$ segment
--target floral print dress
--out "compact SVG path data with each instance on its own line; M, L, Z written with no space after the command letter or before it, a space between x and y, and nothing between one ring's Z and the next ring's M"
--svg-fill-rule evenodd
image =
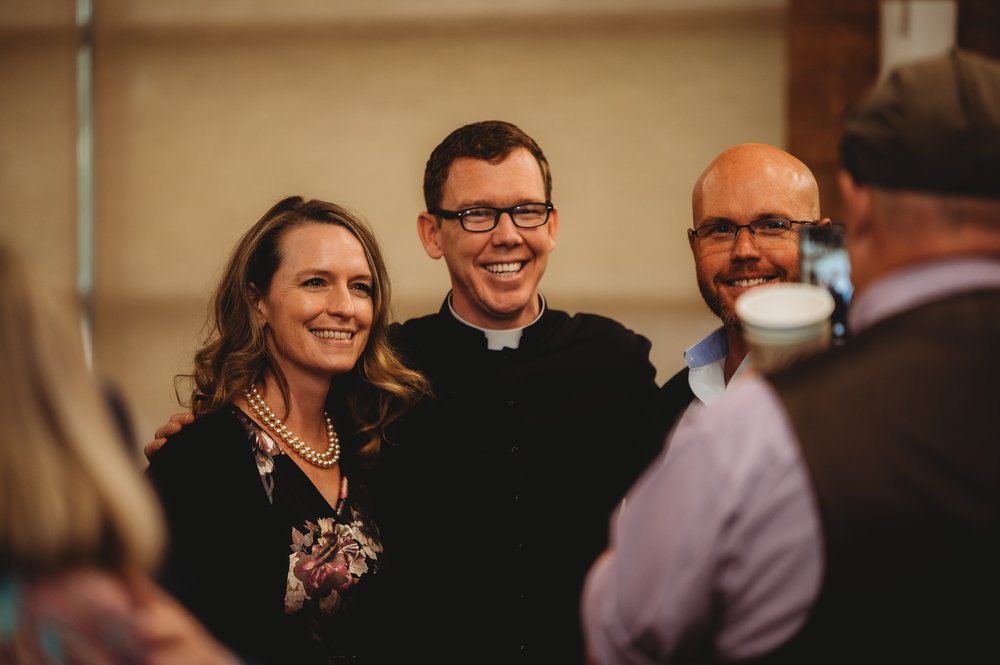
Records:
M291 526L291 539L284 607L286 614L310 615L310 622L321 625L323 616L335 615L349 603L352 590L364 576L376 573L382 546L376 527L356 508L348 503L348 478L343 474L337 504L328 517L319 517L314 521L306 520L301 527ZM241 411L236 414L248 436L261 480L270 501L274 504L276 457L287 457L281 462L291 462L268 433Z
M382 544L367 491L369 477L352 453L357 445L347 413L332 413L342 439L341 488L334 506L330 504L293 460L281 451L269 433L233 404L203 416L171 438L151 460L148 474L160 496L169 527L170 547L161 581L222 643L253 664L367 662L356 658L374 658L384 642Z

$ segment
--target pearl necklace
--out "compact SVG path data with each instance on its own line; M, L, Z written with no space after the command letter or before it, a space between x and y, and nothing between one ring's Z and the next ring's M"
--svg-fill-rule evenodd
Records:
M328 414L324 411L324 418L326 422L327 448L321 452L317 452L297 436L292 433L268 406L258 392L255 385L249 390L245 391L244 395L250 407L269 429L273 432L289 447L309 463L324 469L333 467L340 459L340 442L332 421Z

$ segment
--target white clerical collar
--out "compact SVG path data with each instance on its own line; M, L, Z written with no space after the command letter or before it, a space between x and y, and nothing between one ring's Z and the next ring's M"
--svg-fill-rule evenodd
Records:
M517 349L525 328L535 323L540 319L546 308L546 303L543 295L539 292L540 311L537 317L527 325L519 328L499 330L485 328L472 324L461 317L454 309L452 303L452 296L450 292L447 299L450 312L455 319L465 325L483 332L487 342L487 350L501 350L505 348Z

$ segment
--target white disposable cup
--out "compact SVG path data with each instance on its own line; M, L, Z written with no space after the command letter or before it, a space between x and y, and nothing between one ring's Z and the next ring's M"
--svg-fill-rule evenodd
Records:
M741 322L744 337L750 349L754 367L761 372L774 371L790 364L801 357L814 353L829 346L831 338L831 315L834 309L834 299L825 287L803 283L778 283L754 288L741 295L736 301L735 310Z

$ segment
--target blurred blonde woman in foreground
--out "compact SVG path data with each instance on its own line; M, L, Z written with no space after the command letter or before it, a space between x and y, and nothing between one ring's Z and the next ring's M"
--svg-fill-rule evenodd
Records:
M148 576L158 560L163 544L163 524L152 493L145 485L134 459L130 459L99 390L95 387L85 365L76 308L37 287L38 279L4 247L0 247L0 438L0 665L101 665L235 662L182 608L151 583Z

